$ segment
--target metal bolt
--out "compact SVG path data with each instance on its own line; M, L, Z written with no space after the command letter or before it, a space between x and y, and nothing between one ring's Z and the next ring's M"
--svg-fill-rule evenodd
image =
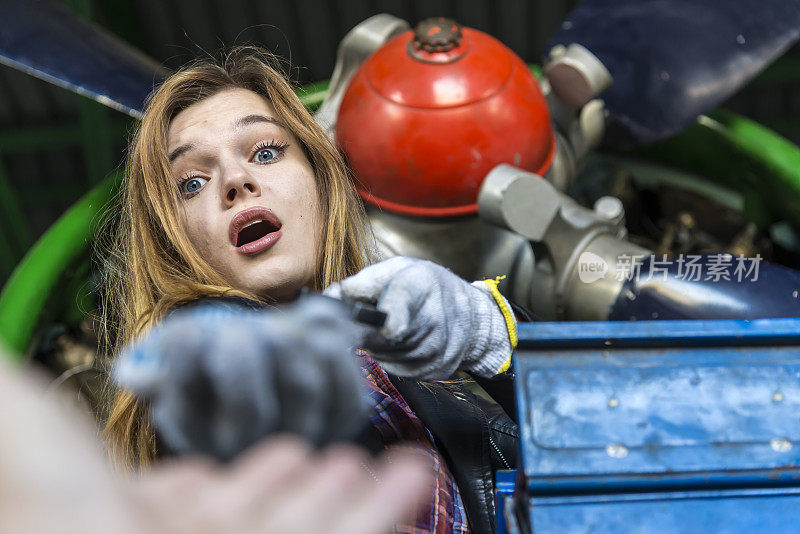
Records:
M550 51L550 55L551 59L555 59L565 54L567 49L564 45L555 45ZM566 21L565 24L567 24ZM567 29L569 28L564 28Z
M619 406L620 400L615 397L611 397L608 401L608 405L610 408L614 408L618 406Z
M628 454L628 448L621 444L610 444L606 446L606 452L610 457L615 458L625 458Z
M782 393L782 392L779 391L772 394L772 401L776 403L783 401L784 397Z
M787 452L792 449L792 442L785 438L774 438L770 441L770 445L773 450L777 452Z
M623 203L618 198L611 196L602 196L594 203L594 211L598 216L615 223L620 222L625 216Z

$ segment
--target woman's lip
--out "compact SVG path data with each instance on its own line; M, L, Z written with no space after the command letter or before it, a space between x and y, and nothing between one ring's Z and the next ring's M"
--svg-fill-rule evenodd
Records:
M281 229L270 233L255 241L236 247L237 251L243 254L249 255L258 253L268 249L278 241L282 235Z
M229 226L229 239L231 243L237 250L248 245L258 243L266 237L279 232L282 226L280 219L269 209L261 206L255 206L241 211L234 216ZM273 232L254 242L237 247L237 243L239 232L247 225L256 220L264 220L269 222L279 230Z

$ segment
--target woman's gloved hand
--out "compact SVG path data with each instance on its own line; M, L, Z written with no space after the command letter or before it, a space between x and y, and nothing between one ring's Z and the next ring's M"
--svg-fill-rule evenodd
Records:
M507 302L496 290L494 294L487 284L481 281L470 284L445 268L430 261L405 257L395 257L365 268L357 274L327 288L324 293L337 298L359 300L374 304L389 317L382 328L365 336L364 345L389 373L421 379L447 379L458 369L471 372L483 377L490 377L508 368L512 350L512 335L516 341L516 324ZM501 300L506 311L504 316L503 309L494 296Z
M368 402L362 391L362 376L353 355L362 329L352 321L338 302L318 296L308 296L285 308L255 311L208 304L174 312L138 342L124 350L114 365L113 377L120 386L134 391L150 401L156 431L174 453L202 453L226 461L268 434L279 431L297 434L318 445L353 438L368 422Z

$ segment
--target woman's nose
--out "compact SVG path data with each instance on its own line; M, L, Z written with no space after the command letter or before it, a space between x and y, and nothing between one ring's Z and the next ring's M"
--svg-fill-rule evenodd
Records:
M257 183L242 167L237 167L229 170L223 182L223 202L227 207L231 207L237 200L241 201L243 197L260 195L260 190Z

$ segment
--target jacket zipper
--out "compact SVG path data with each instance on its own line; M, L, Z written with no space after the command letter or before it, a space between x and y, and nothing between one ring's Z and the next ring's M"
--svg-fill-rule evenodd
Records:
M512 469L506 460L499 448L494 441L491 436L491 432L490 430L489 437L489 441L491 445L497 453L502 463L505 467L507 469Z

